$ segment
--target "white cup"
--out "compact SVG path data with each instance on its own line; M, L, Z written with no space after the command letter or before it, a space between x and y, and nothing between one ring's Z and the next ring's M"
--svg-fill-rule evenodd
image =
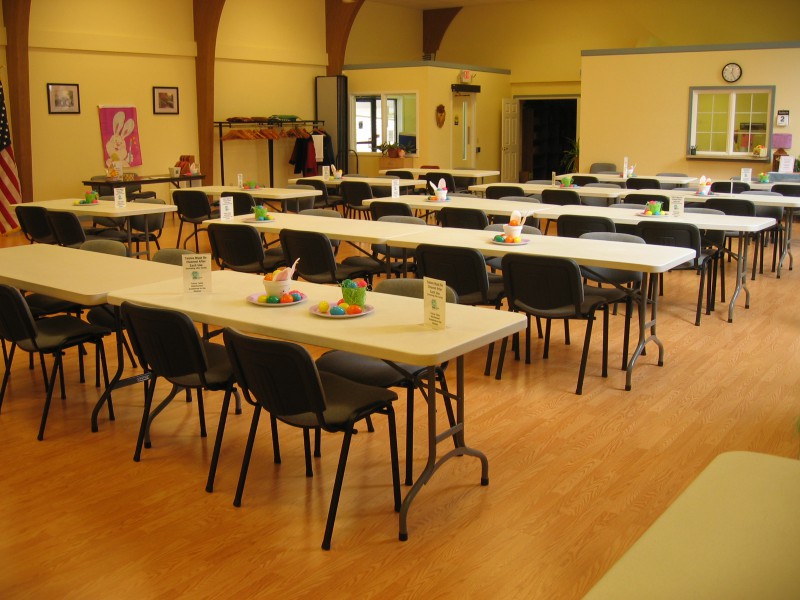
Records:
M170 166L168 171L170 176L173 177L178 177L181 175L180 168L175 166Z
M437 200L442 201L446 200L447 198L447 190L445 190L437 189L436 193L435 193Z

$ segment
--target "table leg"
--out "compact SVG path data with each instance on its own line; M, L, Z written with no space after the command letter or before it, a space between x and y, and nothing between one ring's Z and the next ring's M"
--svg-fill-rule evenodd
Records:
M399 539L405 542L408 538L407 518L411 503L422 488L431 478L437 469L445 462L451 458L465 455L477 457L481 462L481 485L485 486L489 484L488 471L488 459L483 453L466 445L464 435L464 356L459 356L456 361L457 375L456 393L454 399L457 405L455 425L437 434L436 412L436 386L435 367L429 367L427 375L428 389L427 416L428 440L428 458L424 469L404 499L400 509L399 522ZM452 438L456 440L455 448L446 453L437 460L437 445Z
M793 257L791 253L791 243L794 207L786 207L787 215L787 219L786 230L784 235L783 246L780 259L778 263L776 277L780 279L783 262L787 255L789 256L789 270L793 270Z
M736 300L743 288L745 292L745 308L750 308L750 292L747 286L747 255L749 246L746 233L738 236L738 242L736 280L736 286L732 294L729 305L728 318L730 324L733 320L733 313Z
M639 337L637 346L631 357L626 370L626 391L630 391L632 386L632 374L637 360L643 352L647 342L652 341L659 347L658 366L664 366L664 348L662 343L656 335L656 328L657 306L659 294L659 273L644 273L641 286L638 292L638 305ZM647 318L648 290L652 287L651 313L649 322ZM646 334L649 328L650 335Z

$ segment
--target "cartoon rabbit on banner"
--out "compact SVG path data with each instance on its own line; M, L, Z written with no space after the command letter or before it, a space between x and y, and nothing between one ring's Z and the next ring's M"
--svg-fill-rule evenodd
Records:
M138 166L142 164L141 150L139 141L137 115L136 108L131 106L120 106L104 107L100 106L99 111L101 138L103 144L104 162L107 167L116 164L125 167Z

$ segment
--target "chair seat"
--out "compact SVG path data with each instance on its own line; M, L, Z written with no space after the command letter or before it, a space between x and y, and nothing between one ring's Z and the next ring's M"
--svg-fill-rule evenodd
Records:
M232 368L225 347L221 345L204 341L203 343L209 367L209 368L204 374L208 390L219 390L226 389L232 378ZM198 387L203 386L198 373L194 373L189 375L167 378L170 382L183 387Z
M549 309L540 309L532 307L521 301L516 301L514 304L515 308L541 318L559 319L575 317L575 308L573 304L566 305ZM593 293L592 295L585 295L579 311L584 315L588 314L594 309L607 303L607 301L602 295ZM594 288L590 290L594 293Z
M90 324L76 317L65 315L58 315L53 317L44 318L37 321L38 335L33 345L32 340L23 340L18 343L19 347L28 352L51 352L66 345L75 345L92 341L111 332L106 328Z
M321 371L332 372L348 379L354 380L369 385L380 387L394 387L402 385L407 379L402 373L382 360L345 351L333 350L326 353L316 360L317 368ZM414 376L427 368L403 363L396 363L399 368L404 370Z
M82 306L73 302L56 298L38 293L31 293L24 297L33 316L36 318L62 312L67 313L82 311Z
M328 431L341 431L351 423L358 420L361 415L369 414L397 399L397 394L389 390L363 384L332 373L321 371L319 377L325 392L326 408L323 413ZM294 426L311 428L319 426L319 420L314 413L302 413L294 415L277 417L282 421Z

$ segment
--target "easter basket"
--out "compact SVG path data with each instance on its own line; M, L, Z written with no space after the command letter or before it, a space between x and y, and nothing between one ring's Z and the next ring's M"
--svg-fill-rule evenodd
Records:
M365 306L367 289L362 280L357 280L363 282L360 287L357 282L346 278L342 283L341 287L342 297L345 302L350 305L356 305L363 308Z

